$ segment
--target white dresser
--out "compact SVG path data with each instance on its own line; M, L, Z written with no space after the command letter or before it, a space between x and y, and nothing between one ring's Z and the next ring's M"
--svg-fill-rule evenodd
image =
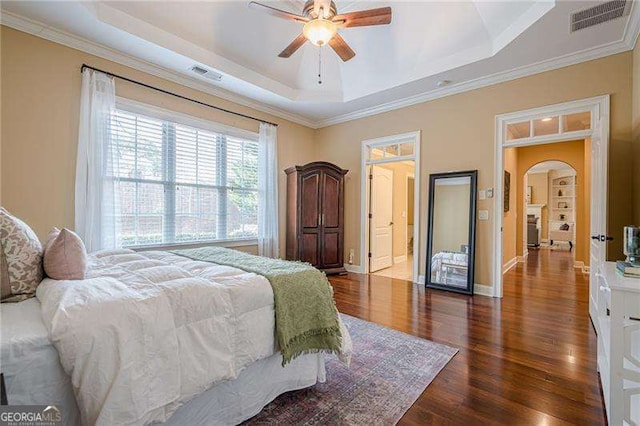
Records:
M640 426L640 279L625 278L616 273L616 263L607 261L601 278L599 300L605 303L598 303L598 366L609 423L609 425L627 425Z

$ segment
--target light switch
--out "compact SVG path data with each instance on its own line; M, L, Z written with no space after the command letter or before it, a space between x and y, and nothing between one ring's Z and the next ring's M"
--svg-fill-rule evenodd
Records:
M485 200L486 198L486 191L484 190L479 190L478 192L478 196L479 200Z
M489 214L488 210L479 210L478 212L478 216L479 220L488 220L489 218Z
M488 190L487 188L487 197L489 198L493 198L494 193L493 188L489 188Z

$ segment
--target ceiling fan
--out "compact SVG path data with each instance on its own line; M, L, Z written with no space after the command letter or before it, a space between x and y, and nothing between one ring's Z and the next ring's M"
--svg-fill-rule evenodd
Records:
M280 18L294 21L304 24L303 32L279 54L279 57L288 58L302 46L307 40L318 46L329 45L338 55L345 62L354 57L355 53L338 33L338 29L362 26L385 25L391 23L392 12L390 7L358 11L338 15L334 1L326 0L308 0L305 4L301 15L288 12L253 1L249 2L250 7Z

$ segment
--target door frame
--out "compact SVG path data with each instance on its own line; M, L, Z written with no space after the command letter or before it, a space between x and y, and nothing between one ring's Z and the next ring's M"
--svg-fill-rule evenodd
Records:
M420 152L421 130L366 140L362 141L361 154L361 204L360 211L361 215L360 244L360 265L359 272L369 274L368 250L369 244L369 230L370 226L368 214L369 210L368 180L368 166L372 165L408 161L414 161L414 222L413 263L413 282L417 284L419 280L418 269L419 264L420 206ZM414 146L413 155L373 160L368 160L368 153L370 149L389 145L402 142L413 142Z
M503 298L503 267L502 263L503 247L502 231L503 225L503 175L504 165L503 156L505 148L521 147L553 143L559 143L574 140L592 138L598 130L597 124L600 120L608 125L603 130L601 136L602 149L600 158L591 158L591 165L592 169L599 163L603 174L606 201L608 167L609 123L610 105L610 94L600 96L498 115L495 118L495 159L494 192L495 196L493 218L493 240L494 244L492 269L494 297ZM519 139L507 140L506 129L507 125L522 122L531 121L530 135L533 135L533 120L540 119L551 116L559 116L589 111L591 115L591 122L590 129L577 131L563 132L563 121L559 118L559 132L549 135L528 137ZM601 220L606 230L607 218L607 204L605 208ZM603 253L606 259L606 245L603 245Z

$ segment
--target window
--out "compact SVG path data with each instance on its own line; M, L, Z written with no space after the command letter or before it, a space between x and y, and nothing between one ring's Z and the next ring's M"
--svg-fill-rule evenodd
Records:
M115 180L114 202L119 239L123 246L132 246L256 238L258 234L258 138L241 137L225 132L215 132L202 126L180 124L176 120L155 118L130 111L119 106L111 118L106 178Z

